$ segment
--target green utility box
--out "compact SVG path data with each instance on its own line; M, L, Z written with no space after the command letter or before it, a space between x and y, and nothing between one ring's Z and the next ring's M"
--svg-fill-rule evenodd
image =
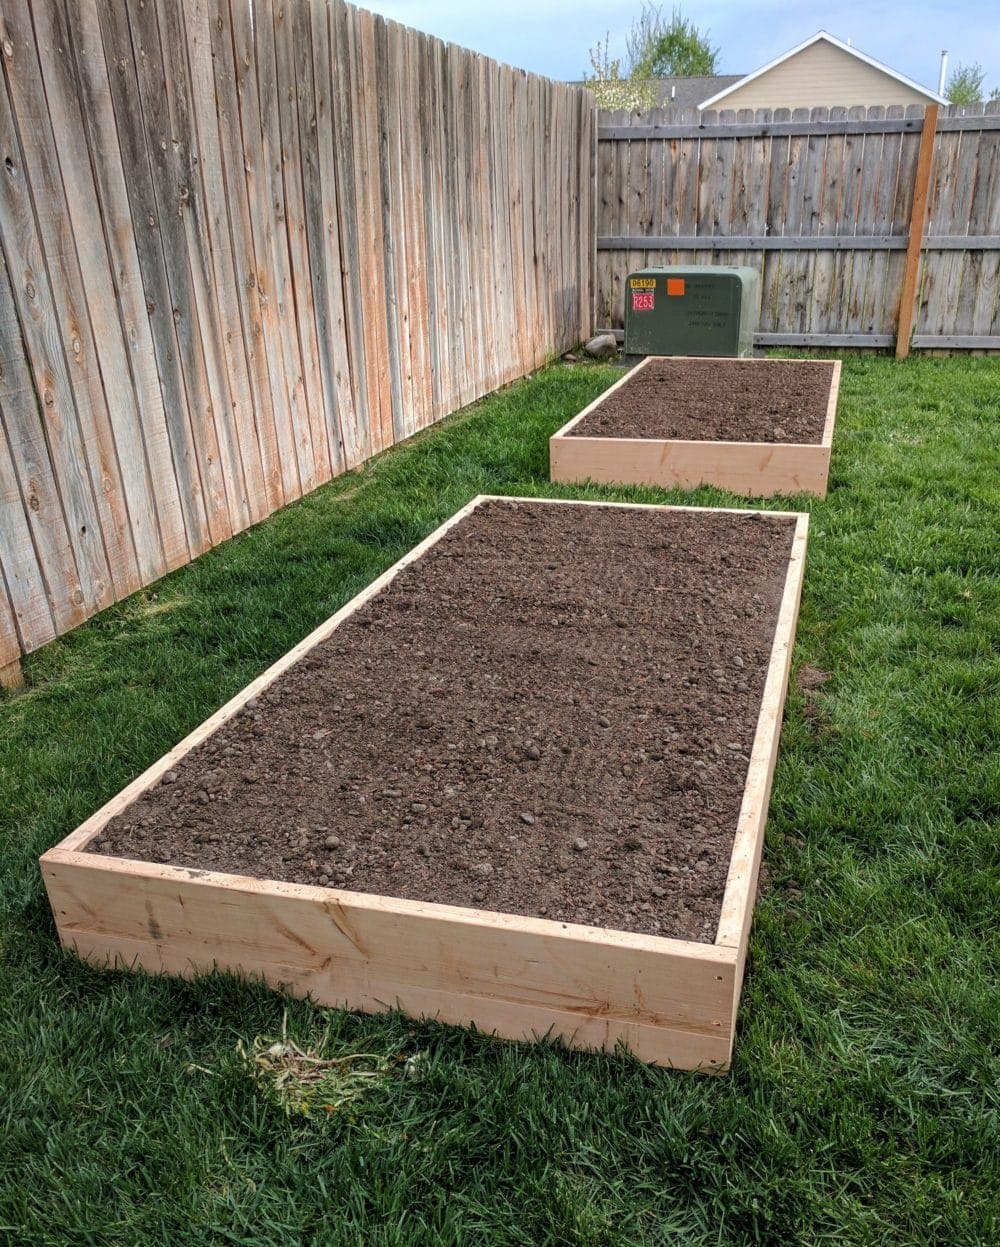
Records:
M625 329L625 355L750 356L759 316L760 290L758 271L748 267L724 266L674 266L644 269L629 275L626 286Z

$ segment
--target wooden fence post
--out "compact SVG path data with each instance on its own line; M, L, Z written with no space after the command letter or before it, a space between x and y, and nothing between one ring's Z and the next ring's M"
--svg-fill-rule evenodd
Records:
M929 104L925 111L915 175L907 250L898 312L895 355L897 359L904 359L909 355L918 291L918 279L927 212L930 180L939 109L938 104Z

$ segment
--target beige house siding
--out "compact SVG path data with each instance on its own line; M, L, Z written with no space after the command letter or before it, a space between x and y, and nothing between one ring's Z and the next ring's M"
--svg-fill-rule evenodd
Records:
M823 106L924 105L933 101L931 93L924 94L850 54L824 41L814 43L727 95L712 107L723 109L794 108Z

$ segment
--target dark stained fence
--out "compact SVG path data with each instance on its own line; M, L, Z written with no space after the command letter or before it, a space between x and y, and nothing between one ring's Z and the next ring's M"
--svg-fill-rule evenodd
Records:
M573 345L592 328L595 114L589 92L526 74L333 0L2 0L0 24L0 673L14 678L17 658L324 482Z

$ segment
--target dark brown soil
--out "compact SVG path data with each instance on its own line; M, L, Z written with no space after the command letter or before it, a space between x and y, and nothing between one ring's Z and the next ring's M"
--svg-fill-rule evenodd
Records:
M705 359L654 359L571 430L570 436L821 444L835 364L802 360Z
M92 847L105 854L709 941L714 938L793 533L791 520L764 515L648 511L491 501L483 505L202 745L112 823Z

